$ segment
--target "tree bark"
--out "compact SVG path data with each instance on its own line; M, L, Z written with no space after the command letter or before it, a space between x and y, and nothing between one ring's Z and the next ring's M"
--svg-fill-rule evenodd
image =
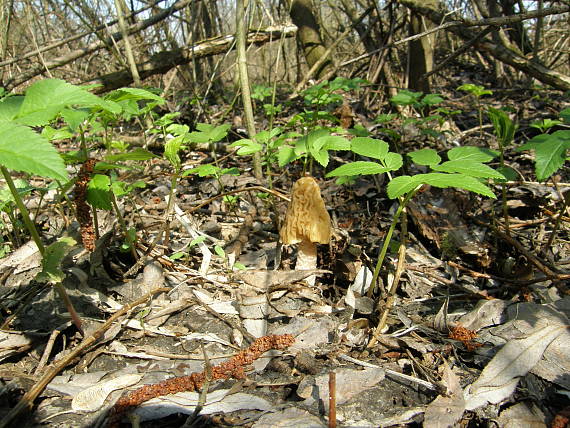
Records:
M303 49L304 55L310 69L320 59L327 50L320 36L319 26L315 18L310 0L293 0L290 13L293 22L298 28L298 37ZM332 61L329 59L322 64L314 75L319 79L326 75L333 67Z
M432 33L419 39L410 42L408 53L409 58L408 67L408 88L416 91L420 91L426 94L431 92L429 78L425 75L433 70L433 65L434 45L436 35ZM412 12L410 17L409 36L422 33L434 27L433 23L416 12ZM424 1L424 5L437 9L437 0Z

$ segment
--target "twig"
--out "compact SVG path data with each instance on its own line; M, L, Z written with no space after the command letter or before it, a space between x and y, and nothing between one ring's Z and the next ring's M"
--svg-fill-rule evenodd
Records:
M336 373L332 369L329 373L329 409L328 428L336 428Z
M394 378L418 384L428 389L436 391L439 390L437 386L427 381L397 372L387 369L383 369L388 376ZM358 360L342 353L339 357L342 359L364 367L375 368L381 368L380 366Z
M137 306L144 303L151 297L156 294L169 291L169 288L161 287L151 291L135 301L129 304L125 305L108 319L102 326L91 335L87 337L74 349L69 353L54 363L52 366L40 379L20 400L0 422L0 428L6 428L24 411L30 411L34 401L51 381L60 372L76 358L86 351L102 337L105 332L109 329L118 318L127 313Z
M39 375L42 370L46 364L49 357L53 348L56 338L60 335L63 330L70 326L71 322L66 322L53 330L47 343L39 363L35 371L35 375Z

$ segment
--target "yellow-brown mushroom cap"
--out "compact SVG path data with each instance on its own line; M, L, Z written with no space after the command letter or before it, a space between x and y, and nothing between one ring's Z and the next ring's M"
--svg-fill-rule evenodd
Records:
M331 221L323 200L321 196L320 189L315 179L311 177L304 177L296 181L291 192L291 201L288 208L284 223L280 231L280 237L283 244L294 244L306 240L310 242L317 243L326 244L330 242L331 234Z

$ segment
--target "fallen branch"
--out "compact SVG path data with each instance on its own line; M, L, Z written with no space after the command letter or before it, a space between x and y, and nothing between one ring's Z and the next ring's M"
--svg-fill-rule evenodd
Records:
M108 319L102 326L91 335L87 337L74 349L68 354L57 361L50 368L40 379L20 400L17 404L0 422L0 428L5 428L12 425L11 424L23 411L31 409L35 400L42 392L49 383L68 365L74 360L85 352L102 337L104 333L108 330L119 317L126 314L136 307L144 303L155 294L162 292L169 292L169 288L162 287L151 291L135 301L129 304L125 305Z

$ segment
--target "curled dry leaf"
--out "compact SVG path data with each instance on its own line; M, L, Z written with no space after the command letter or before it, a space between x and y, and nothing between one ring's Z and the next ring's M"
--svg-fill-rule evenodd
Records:
M72 401L72 409L75 411L79 411L92 412L97 410L102 407L106 399L113 391L131 386L139 382L143 375L139 374L126 374L101 383L97 384L82 391L75 396Z

